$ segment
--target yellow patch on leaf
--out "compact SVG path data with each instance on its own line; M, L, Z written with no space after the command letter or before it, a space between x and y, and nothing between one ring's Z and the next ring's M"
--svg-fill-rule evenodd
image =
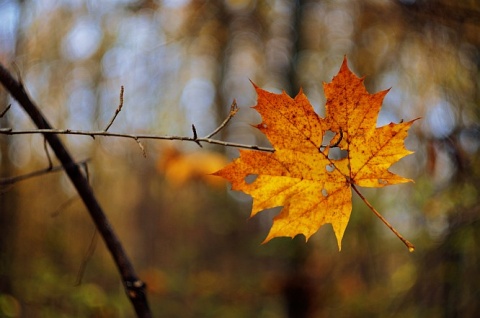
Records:
M224 178L232 183L232 190L238 190L251 195L253 199L252 216L263 210L283 205L282 210L275 218L271 229L264 243L275 237L285 236L292 237L302 233L308 239L324 224L328 223L332 224L339 248L352 210L352 184L367 187L379 187L412 181L389 172L388 167L410 153L404 146L404 140L414 120L405 123L391 124L377 128L376 123L383 99L388 91L370 94L366 90L361 79L355 76L349 69L345 58L339 72L330 83L324 85L326 99L326 118L319 117L302 91L293 99L284 92L280 94L269 93L254 85L259 100L254 108L262 115L262 122L255 126L266 135L275 150L273 153L247 150L240 150L240 157L214 174ZM334 136L327 145L322 144L327 131L334 132ZM246 176L255 175L256 179L249 184L246 180ZM346 155L338 155L343 151Z

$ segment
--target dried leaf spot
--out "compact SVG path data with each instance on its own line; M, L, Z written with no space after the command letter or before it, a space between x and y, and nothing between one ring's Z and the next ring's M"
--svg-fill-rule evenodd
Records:
M328 196L328 192L324 187L321 191L321 193L323 197L327 197Z

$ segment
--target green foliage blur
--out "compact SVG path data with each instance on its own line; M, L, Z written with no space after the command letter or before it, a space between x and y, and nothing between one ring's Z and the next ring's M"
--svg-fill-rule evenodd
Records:
M423 0L308 1L198 0L19 1L0 0L0 61L22 79L28 92L56 128L103 130L119 105L120 86L125 86L124 107L109 131L190 136L192 123L203 137L222 122L235 98L241 111L217 137L224 140L266 146L269 142L249 124L259 123L259 115L249 107L257 103L251 81L272 92L286 91L293 96L302 88L319 114L324 112L323 82L330 82L347 54L350 68L364 79L370 93L390 88L377 125L422 117L411 129L405 145L416 152L394 166L394 171L416 182L379 189L361 189L367 198L417 248L412 255L354 194L353 212L339 254L331 226L324 226L305 244L304 237L277 239L261 246L278 208L248 219L252 201L245 195L228 190L228 185L205 178L220 157L235 158L239 150L177 142L144 141L147 159L134 141L120 139L61 136L77 160L89 158L88 175L92 186L142 280L147 283L149 302L156 317L474 317L480 310L480 227L480 121L480 5L477 1ZM65 175L59 172L0 187L0 317L132 317L134 313L126 296L114 264L85 209ZM0 136L0 179L45 168L48 164L41 135ZM0 121L0 128L33 129L31 121L2 87L0 91L0 113L10 102L13 106Z

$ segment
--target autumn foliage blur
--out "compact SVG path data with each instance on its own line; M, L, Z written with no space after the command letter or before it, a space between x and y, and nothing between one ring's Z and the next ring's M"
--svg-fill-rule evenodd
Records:
M185 153L172 146L167 145L162 148L162 152L157 162L156 167L159 173L164 175L166 180L174 187L182 187L189 183L196 182L203 182L206 186L217 187L223 187L226 183L219 178L210 175L217 171L227 164L227 160L225 156L220 153L207 150L199 150Z
M480 288L479 251L480 127L479 123L480 5L474 1L429 0L308 1L194 0L24 1L6 0L0 2L0 61L21 77L28 92L56 128L103 129L117 107L120 85L125 85L124 108L109 131L191 136L192 123L202 137L211 132L226 116L235 97L241 110L217 138L268 147L268 141L252 125L261 121L253 109L257 98L249 80L270 91L296 94L301 86L317 112L323 116L325 101L321 83L332 81L345 54L354 73L366 75L365 84L370 93L390 88L376 125L423 117L410 131L406 146L416 152L395 165L393 171L414 180L414 184L362 190L369 200L401 232L417 246L413 255L357 200L339 253L330 227L325 226L304 245L304 238L276 239L260 246L279 208L248 220L251 199L205 179L224 158L238 157L238 150L206 145L201 149L194 143L144 141L147 159L134 141L115 138L61 136L78 161L89 157L89 180L142 279L147 282L152 310L159 317L472 317L480 311L477 294ZM129 317L133 315L111 259L100 239L91 258L85 259L95 233L93 225L65 175L61 171L0 188L0 317L66 316ZM0 136L0 179L22 174L48 166L41 136ZM11 102L13 107L0 120L0 127L33 128L30 120L0 87L0 113ZM88 261L84 272L79 272L83 262Z

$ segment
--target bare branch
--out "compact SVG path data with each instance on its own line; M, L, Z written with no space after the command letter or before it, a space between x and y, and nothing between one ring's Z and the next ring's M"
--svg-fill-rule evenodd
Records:
M222 124L218 127L211 133L205 137L205 138L209 139L215 135L225 127L228 123L235 115L238 111L238 107L235 99L234 99L231 105L230 111L229 114L226 119L222 122Z
M134 138L137 143L142 151L142 153L145 158L147 157L145 148L141 142L138 138Z
M66 173L78 192L96 226L112 256L119 272L122 278L126 293L133 306L138 317L142 317L147 318L152 316L147 300L145 284L139 279L120 241L98 201L95 196L90 185L82 172L58 136L54 134L44 134L44 135L55 154L64 167ZM39 129L44 129L51 130L52 128L48 121L34 102L30 99L23 86L19 81L15 79L5 67L0 64L0 81L7 91L16 99Z
M9 104L0 114L0 118L3 118L7 112L8 112L11 107L11 104Z
M143 134L135 135L137 134L114 133L102 131L89 131L65 129L42 129L20 130L14 130L11 128L0 129L0 134L9 135L35 134L58 135L72 135L95 136L113 137L134 139L135 140L141 139L164 140L172 140L196 142L214 144L229 147L249 149L270 152L274 152L274 148L262 147L255 145L250 145L224 141L220 140L212 139L206 137L202 138L198 138L182 136L163 136L147 134Z
M197 132L194 124L192 124L193 137L195 141L198 137Z
M108 130L113 123L117 116L120 112L123 106L124 98L124 86L121 86L120 93L120 98L119 96L120 102L113 116L108 124L104 130L105 132L108 131Z
M76 286L77 286L81 285L84 274L88 263L91 258L92 257L97 245L98 239L98 232L96 228L95 227L93 235L90 242L89 246L83 259L77 274L75 285Z
M51 162L49 162L49 166L46 168L38 170L25 174L12 177L4 178L0 178L0 186L5 186L14 184L18 182L22 181L35 177L51 173L60 171L72 167L67 167L63 165L56 166L54 167L50 166ZM74 163L70 166L76 166L85 164L91 159L88 159Z
M145 148L139 139L168 140L188 141L197 143L202 148L202 142L219 145L227 147L231 147L255 150L269 152L274 152L274 148L262 147L255 145L249 145L223 141L211 138L223 129L239 110L235 99L232 103L228 116L217 128L205 137L199 139L195 126L192 124L193 137L179 136L165 136L146 134L140 134L112 133L107 131L120 111L123 105L123 85L122 87L120 97L120 104L114 116L105 130L101 131L90 131L66 129L46 129L24 130L14 130L11 128L4 128L0 129L0 134L9 135L34 134L55 135L78 135L89 136L95 139L95 136L113 137L133 139L137 142L141 149L144 157L146 157L146 153Z
M78 199L79 199L78 195L74 195L66 200L66 201L60 204L55 210L50 213L50 215L52 218L56 217L65 209Z

